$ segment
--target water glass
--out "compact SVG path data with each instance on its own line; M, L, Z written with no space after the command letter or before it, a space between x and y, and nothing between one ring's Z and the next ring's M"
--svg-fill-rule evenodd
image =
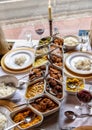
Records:
M28 31L26 31L25 35L27 44L30 44L28 45L32 44L32 35L29 29Z
M86 33L82 33L81 39L81 43L80 50L84 52L88 51L88 35Z

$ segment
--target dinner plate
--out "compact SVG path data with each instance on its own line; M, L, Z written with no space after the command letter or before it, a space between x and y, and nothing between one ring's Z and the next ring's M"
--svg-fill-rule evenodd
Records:
M24 69L28 67L33 63L34 59L34 54L31 50L23 49L18 49L20 50L16 49L18 50L10 51L10 52L6 54L4 61L5 66L10 69L17 70L19 70ZM21 61L20 62L21 58L24 58L25 62L24 60L23 64L21 64L21 65L16 63L16 58L20 63Z
M85 75L88 74L92 74L92 54L91 53L81 52L75 52L73 53L72 53L66 58L65 63L66 67L73 72L78 73L76 74L81 74ZM85 69L87 70L77 68L76 65L79 61L81 61L82 60L86 62L86 60L90 60L91 64L91 66L89 70ZM82 65L82 67L83 67L83 66Z

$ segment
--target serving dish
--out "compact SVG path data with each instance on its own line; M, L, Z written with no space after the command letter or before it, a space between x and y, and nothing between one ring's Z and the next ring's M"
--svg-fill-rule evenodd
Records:
M81 78L73 77L66 77L65 86L65 91L70 94L75 94L77 91L77 89L81 89L80 90L84 89L85 85L85 80Z
M35 55L38 56L48 52L49 51L48 46L39 46L35 48L37 49L36 50Z
M52 54L49 55L49 59L48 57L50 63L55 65L59 67L60 68L64 67L63 66L63 57L55 54L50 53Z
M51 37L49 36L45 37L44 36L41 40L40 38L39 45L40 46L48 45L50 43L51 39Z
M42 78L38 78L40 79L34 80L34 81L27 84L27 87L25 93L25 98L27 99L31 99L43 93L44 91L44 87L45 83L44 85L44 79Z
M60 102L53 98L51 98L53 97L48 95L48 94L43 94L39 96L30 101L29 101L31 106L37 110L42 113L43 116L48 116L54 113L59 110L60 106Z
M5 66L10 69L17 70L25 69L26 68L32 65L32 64L34 60L34 54L31 50L25 49L21 48L23 49L17 49L13 51L9 51L5 56L4 61Z
M45 88L45 92L49 95L50 95L58 100L62 100L63 98L63 93L64 95L63 90L63 86L61 82L51 77L47 77L46 82Z
M60 47L53 43L53 44L50 44L50 51L52 51L53 54L60 55L61 56L63 53L62 47ZM53 51L52 50L53 50Z
M56 66L53 64L48 64L48 72L47 72L49 76L62 82L63 80L63 71L61 67L61 69L57 66Z
M43 65L42 65L38 67L32 67L29 74L29 80L32 81L40 78L45 76L46 75L46 71L47 65L45 64Z
M2 75L4 76L0 76L0 99L8 99L12 97L15 93L17 89L18 85L18 80L15 76L11 75Z
M31 129L31 128L39 126L42 122L43 121L43 117L42 114L37 111L30 106L27 106L23 107L11 112L10 114L10 118L12 122L12 123L16 123L26 118L27 117L29 117L33 119L28 123L26 123L24 122L19 125L18 124L18 128L21 130L24 130Z
M61 47L62 47L64 42L63 38L56 36L53 38L53 43L58 46Z
M48 56L46 55L42 55L40 56L36 56L33 64L33 67L37 67L47 63L48 61Z
M74 52L72 53L66 58L65 63L66 67L73 72L77 73L78 74L87 75L88 74L92 74L92 54L91 53L79 52Z
M68 50L72 50L76 48L80 43L79 37L74 35L68 35L64 37L63 36L64 42L64 47Z

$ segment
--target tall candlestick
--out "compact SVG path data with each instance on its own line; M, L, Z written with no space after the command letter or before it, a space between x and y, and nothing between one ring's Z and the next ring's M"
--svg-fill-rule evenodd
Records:
M52 10L51 5L51 1L49 0L48 10L49 14L49 20L52 20Z

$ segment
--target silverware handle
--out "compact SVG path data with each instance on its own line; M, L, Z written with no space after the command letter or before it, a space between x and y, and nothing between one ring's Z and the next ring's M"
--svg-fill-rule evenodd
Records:
M14 124L14 125L11 126L5 129L5 130L9 130L22 123L23 122L25 121L23 120L19 122Z

